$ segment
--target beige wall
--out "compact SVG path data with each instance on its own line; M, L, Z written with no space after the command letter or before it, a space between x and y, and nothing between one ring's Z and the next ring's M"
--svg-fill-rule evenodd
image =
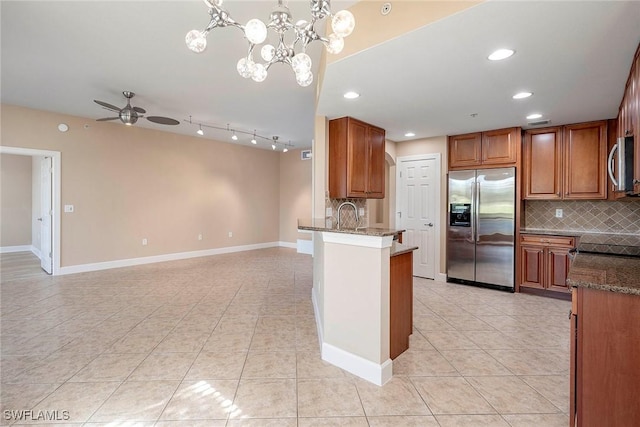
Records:
M3 105L1 112L1 142L6 146L61 151L61 204L74 204L76 212L61 214L61 266L68 266L149 256L279 241L279 153L137 127L133 127L7 105ZM69 131L63 134L56 129L61 121L69 125ZM140 244L143 238L149 239L147 247ZM203 235L203 241L196 240L199 233Z
M441 136L396 143L396 153L397 157L441 153L441 169L440 214L440 273L446 274L446 227L447 221L446 217L447 213L447 165L448 161L447 154L447 136Z
M279 206L280 216L280 235L279 240L285 242L296 243L297 238L311 240L311 233L299 234L297 228L297 221L299 218L304 219L310 219L312 215L311 203L312 199L311 191L312 177L312 160L301 160L301 154L302 150L299 149L280 154L280 202Z
M0 160L0 247L31 245L32 239L31 219L32 213L32 159L28 156L1 154ZM7 124L3 122L3 128Z

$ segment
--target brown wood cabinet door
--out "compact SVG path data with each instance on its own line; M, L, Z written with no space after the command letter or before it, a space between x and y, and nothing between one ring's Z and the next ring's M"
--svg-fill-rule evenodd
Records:
M640 370L638 366L638 351L640 344L640 298L634 295L583 288L578 288L578 319L576 389L578 426L585 427L620 426L640 426L640 406L638 399L640 392Z
M636 53L634 74L635 88L634 98L635 106L634 112L635 117L633 118L635 135L634 156L635 167L634 170L634 178L636 183L634 187L636 193L640 193L640 45Z
M385 130L373 126L369 126L368 131L368 142L369 146L368 165L368 171L367 175L368 179L367 198L379 198L381 199L385 197Z
M514 128L494 130L482 133L482 142L481 146L482 160L482 165L515 164L517 161L517 130Z
M472 133L463 135L451 136L449 137L448 146L449 168L465 168L473 166L479 166L481 163L481 155L482 133Z
M562 129L558 127L532 130L525 131L524 149L523 193L524 199L562 199Z
M544 289L544 246L535 246L521 245L521 270L522 278L520 286Z
M566 284L570 261L568 254L569 248L550 247L546 249L547 262L546 266L547 274L547 288L550 290L565 292L569 292L570 290Z
M564 156L564 199L606 199L607 194L606 187L607 125L606 121L599 121L565 126L563 134Z
M413 252L408 252L390 257L390 358L394 359L403 352L409 348L409 338L412 333L413 295Z
M360 121L350 119L348 129L347 158L347 197L365 198L367 194L367 181L369 153L367 144L368 126Z

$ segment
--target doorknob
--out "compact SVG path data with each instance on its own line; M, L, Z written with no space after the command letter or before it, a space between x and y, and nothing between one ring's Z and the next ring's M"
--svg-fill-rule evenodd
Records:
M42 222L43 218L41 217L39 218L37 218L37 220Z
M423 224L426 226L433 227L433 223L429 223L427 224Z

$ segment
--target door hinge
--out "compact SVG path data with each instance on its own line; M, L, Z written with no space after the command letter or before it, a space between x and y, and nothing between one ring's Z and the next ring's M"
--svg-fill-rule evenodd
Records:
M49 258L52 258L52 252L49 252Z
M398 212L400 219L402 216L402 212L400 212L402 211Z
M402 178L402 171L400 171L399 174L400 178Z

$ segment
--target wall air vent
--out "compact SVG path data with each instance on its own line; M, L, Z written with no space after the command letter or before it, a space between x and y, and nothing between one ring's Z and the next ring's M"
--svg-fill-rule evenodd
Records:
M529 122L528 125L531 126L537 126L548 125L550 122L550 120L540 120L542 121Z

